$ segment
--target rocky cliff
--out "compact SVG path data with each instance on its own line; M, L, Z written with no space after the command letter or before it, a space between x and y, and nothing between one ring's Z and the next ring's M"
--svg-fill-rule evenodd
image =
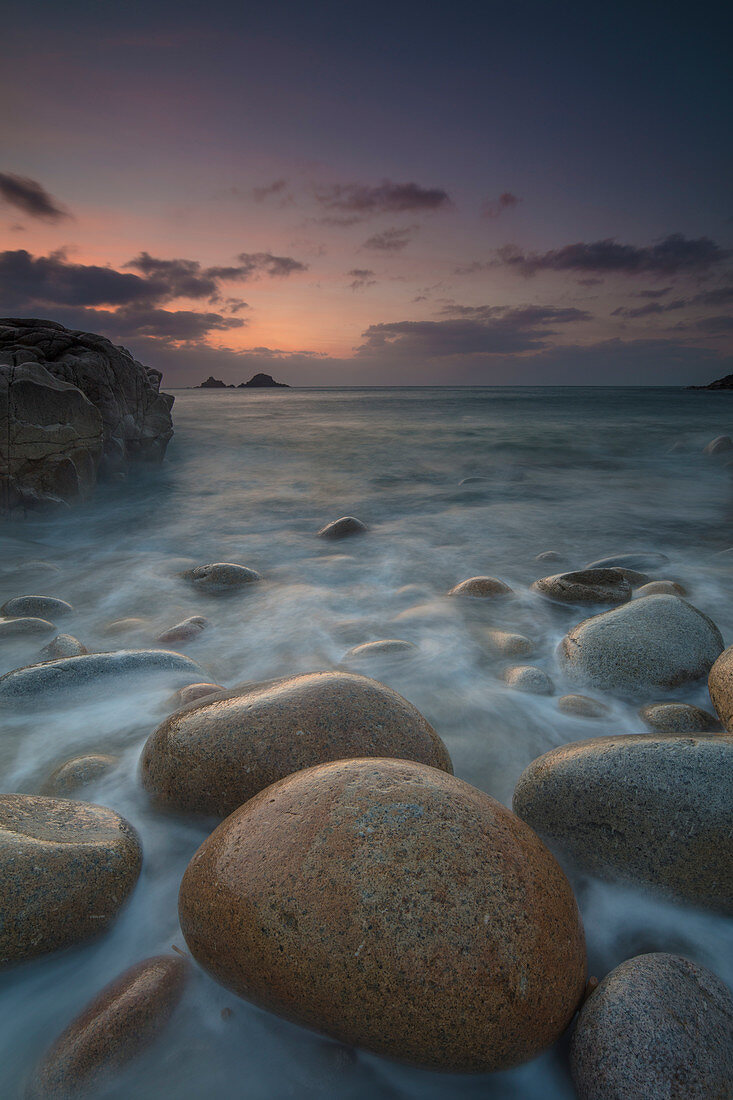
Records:
M52 321L31 319L0 319L0 507L5 511L47 503L70 502L92 490L99 475L122 472L134 461L161 462L173 432L170 412L174 398L159 392L161 373L141 365L125 348L118 347L99 335L69 330Z

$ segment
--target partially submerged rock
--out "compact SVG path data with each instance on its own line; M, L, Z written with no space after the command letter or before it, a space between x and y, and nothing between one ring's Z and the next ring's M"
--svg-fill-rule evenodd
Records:
M183 578L189 581L198 590L208 594L224 594L238 591L253 583L260 581L262 576L253 569L235 563L214 563L198 566L181 574Z
M588 563L584 568L591 569L618 568L644 572L657 569L669 561L668 556L664 553L652 551L646 552L642 551L613 555Z
M8 600L0 608L0 615L8 618L19 617L30 617L53 620L72 613L74 608L67 602L54 597L31 595L23 595Z
M588 569L553 575L535 581L531 586L533 590L553 601L568 603L622 604L631 598L631 584L617 569Z
M659 952L641 955L626 961L609 973L581 1008L570 1046L571 1071L579 1100L608 1100L612 1097L645 1100L710 1100L733 1095L733 999L724 983L710 971L681 956Z
M86 647L77 639L73 636L68 634L58 634L40 651L39 655L43 661L82 655L88 652Z
M271 783L297 770L332 760L356 757L390 757L410 759L452 772L449 754L437 734L414 706L387 686L360 675L343 672L323 672L250 685L208 702L204 700L170 716L148 739L141 758L142 783L159 803L175 809L224 816Z
M138 879L142 858L139 840L132 826L112 810L83 802L29 795L0 794L0 925L0 966L52 951L101 933L115 916Z
M649 595L667 594L672 595L683 596L687 595L686 589L679 583L668 580L657 580L642 585L634 592L634 598L642 598Z
M513 657L528 656L534 651L536 645L528 638L521 634L489 629L484 636L488 647L496 655L507 658Z
M318 537L327 539L336 540L355 535L366 533L368 529L364 523L355 517L351 516L345 516L327 524L316 533Z
M510 667L504 672L504 680L508 686L514 690L535 695L552 695L554 688L552 682L545 672L537 666L523 665Z
M704 454L711 456L722 455L726 455L733 451L733 441L730 436L724 435L720 435L708 443L704 448Z
M716 712L720 718L726 730L733 731L733 646L728 648L720 655L712 666L708 679L709 694Z
M43 619L31 617L0 619L0 641L27 637L42 636L55 633L56 627L53 623Z
M230 816L202 845L184 874L179 897L180 924L193 955L219 982L258 1005L352 1045L407 1062L442 1070L482 1072L506 1068L534 1057L562 1034L580 999L586 978L584 938L576 903L563 871L532 831L495 800L442 771L402 760L341 760L293 774L265 790Z
M157 638L157 644L167 645L179 644L196 639L209 625L208 620L201 616L191 616L172 627L162 632Z
M719 731L721 727L718 719L707 711L688 703L675 703L663 702L645 705L640 709L639 713L645 723L649 728L660 732L681 734Z
M536 831L587 871L649 885L674 898L733 913L733 839L730 826L730 807L733 801L733 737L721 734L674 735L648 734L602 737L564 745L537 758L521 775L514 792L513 809Z
M42 795L57 797L68 797L81 788L103 777L119 763L119 756L100 753L93 753L78 756L68 759L54 769L40 789Z
M503 582L495 578L486 576L476 576L463 581L456 585L447 594L451 596L481 598L493 598L512 595L514 591Z
M575 717L591 718L596 719L604 717L610 714L610 708L605 704L593 698L580 694L567 694L557 700L558 709L565 713Z
M402 639L382 639L353 647L346 653L342 659L344 663L353 663L368 662L376 659L394 657L402 657L416 652L417 646L412 642Z

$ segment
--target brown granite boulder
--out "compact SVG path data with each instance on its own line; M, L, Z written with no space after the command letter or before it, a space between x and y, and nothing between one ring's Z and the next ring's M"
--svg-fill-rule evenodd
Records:
M201 616L192 616L165 630L156 639L158 645L173 645L195 640L208 627L209 623L207 619Z
M588 873L649 885L664 895L733 914L733 837L729 810L733 801L733 735L703 734L688 735L642 734L600 737L561 746L534 760L521 775L514 793L513 810L551 844Z
M721 729L720 722L715 716L704 710L691 704L663 702L645 705L638 712L648 728L661 732L687 734L685 733L715 732Z
M212 694L227 691L223 686L210 682L201 682L187 685L179 690L170 702L178 709Z
M252 1002L339 1040L399 1060L441 1070L481 1072L506 1068L530 1059L554 1042L567 1026L581 998L586 978L584 937L574 895L559 865L532 831L494 799L445 772L403 760L343 760L301 771L266 789L230 816L200 847L183 877L179 898L180 927L195 958L215 979Z
M418 761L452 773L451 761L443 742L415 707L389 687L364 676L343 672L322 672L244 686L208 702L205 698L171 715L148 738L141 759L142 784L159 804L180 810L225 816L265 787L295 771L332 760L368 756L401 758Z
M712 972L681 956L664 953L649 953L625 961L603 979L581 1009L571 1042L570 1063L578 1100L675 1100L722 1100L733 1096L733 998L724 983Z
M119 757L113 755L100 753L92 753L68 759L54 769L42 786L40 794L57 797L68 797L81 787L99 779L113 769L119 762Z
M619 569L608 569L589 569L557 574L539 579L531 585L532 590L555 602L568 603L621 604L626 602L631 598L632 586Z
M161 955L145 960L128 969L102 990L59 1036L36 1067L26 1093L26 1100L74 1100L96 1086L102 1085L105 1077L112 1074L152 1042L165 1026L183 993L190 965L183 956Z
M725 729L733 732L733 645L722 652L710 669L708 680L709 694L714 707Z
M679 583L669 580L656 580L641 585L634 593L635 599L650 595L666 594L670 595L683 596L687 596L687 590Z
M567 694L557 700L558 709L564 713L576 717L591 718L596 719L604 717L610 714L610 708L605 704L593 698L579 694Z
M110 809L83 802L21 794L0 794L0 910L3 918L0 928L0 966L42 954L98 935L111 922L137 881L143 858L137 833L128 822Z
M495 578L486 576L476 576L465 580L456 585L447 594L451 596L481 598L492 598L513 595L513 590L503 582Z

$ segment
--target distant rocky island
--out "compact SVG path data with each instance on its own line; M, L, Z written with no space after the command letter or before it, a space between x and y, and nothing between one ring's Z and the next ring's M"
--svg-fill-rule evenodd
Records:
M222 381L210 376L197 387L193 388L210 388L214 389L235 388L290 388L288 384L275 381L270 375L263 373L256 373L249 381L241 383L237 386L231 384L227 384Z
M720 379L716 380L705 386L689 386L688 389L693 390L733 390L733 374L730 374Z

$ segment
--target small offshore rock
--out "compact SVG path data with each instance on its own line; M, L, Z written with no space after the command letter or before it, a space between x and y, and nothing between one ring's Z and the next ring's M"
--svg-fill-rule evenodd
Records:
M41 787L40 794L57 797L67 797L80 788L99 779L113 769L119 762L119 756L99 753L82 755L68 759L54 770Z
M443 742L416 708L396 692L375 680L348 672L321 672L255 684L174 713L151 734L142 752L141 771L143 785L159 804L180 810L225 816L265 787L291 773L326 761L357 757L391 757L412 759L452 773L451 761Z
M73 607L64 600L46 596L26 595L7 600L0 608L0 614L9 618L29 617L51 620L73 613Z
M85 646L77 639L73 636L68 634L59 634L40 651L39 655L42 660L52 660L64 657L68 657L82 655L88 652Z
M195 679L202 681L205 677L204 670L191 659L175 652L162 650L122 650L110 653L95 653L58 659L15 669L0 677L0 705L20 704L41 705L56 699L58 695L67 692L119 687L134 677L152 677L171 682L171 686Z
M342 659L344 663L361 661L394 656L403 656L416 651L418 647L412 642L402 639L382 639L353 647L346 653Z
M535 650L535 644L528 638L522 634L506 632L498 630L490 630L484 635L489 648L497 655L505 658L524 656L528 656Z
M668 555L660 552L632 552L607 557L588 563L585 567L586 569L607 568L612 568L616 567L624 570L645 571L658 569L669 561Z
M0 640L47 635L56 631L56 626L51 622L36 617L25 617L21 618L0 619Z
M456 585L448 592L449 596L480 598L492 598L513 595L513 590L503 582L495 578L486 576L477 576L465 580Z
M593 569L558 574L539 579L531 585L532 589L551 600L564 603L622 604L631 598L631 585L618 569Z
M710 441L703 449L704 454L712 456L727 454L733 450L733 440L730 436L722 435Z
M571 1072L579 1100L607 1100L612 1097L633 1100L667 1100L676 1096L683 1100L722 1100L733 1095L733 999L726 985L710 971L681 956L660 952L637 956L616 967L601 982L580 1010L570 1047Z
M152 1042L167 1024L184 991L190 965L183 956L161 955L145 960L128 969L100 992L56 1040L37 1066L26 1094L26 1100L74 1100L90 1088L102 1084L104 1078L118 1070Z
M351 536L365 533L368 529L366 525L358 519L352 516L345 516L327 524L317 532L317 537L336 540Z
M638 712L649 729L665 733L680 733L719 732L721 728L719 718L692 704L662 702L643 706Z
M720 718L725 729L733 732L733 647L729 647L718 657L710 670L708 681L709 694L715 710Z
M682 598L669 595L651 595L628 603L585 620L574 627L561 641L557 653L562 672L574 682L635 696L661 687L670 688L705 676L723 649L723 639L716 625L702 612Z
M0 966L40 955L102 933L115 916L137 881L142 861L140 842L132 826L112 810L85 802L23 794L0 794L0 908L3 918L0 928Z
M634 598L642 598L645 596L663 594L682 596L687 596L687 590L679 583L668 580L658 580L644 584L635 591Z
M557 700L558 709L565 713L576 717L593 718L601 718L610 714L610 708L605 704L593 698L580 694L567 694Z
M510 667L504 674L504 680L508 686L514 690L529 694L542 695L551 695L555 689L551 680L544 671L537 667L528 665Z
M733 802L733 736L725 734L668 735L659 733L600 737L561 746L534 760L519 778L512 803L515 812L584 870L597 875L644 883L671 897L733 914L733 839L730 826L730 807Z
M178 690L174 699L180 706L184 706L214 693L227 690L223 686L214 683L202 682L188 685Z
M586 981L584 937L575 899L561 868L533 832L494 799L447 773L402 759L340 760L289 775L237 809L202 845L185 871L179 896L180 925L193 956L217 981L256 1004L340 1041L406 1062L440 1070L482 1072L506 1068L528 1060L557 1040L578 1006Z
M255 570L238 564L228 563L214 563L195 567L181 574L182 577L190 582L199 590L208 594L221 594L235 592L251 584L262 580L261 575Z
M209 625L209 621L201 616L191 616L174 626L162 632L157 639L157 643L167 645L178 644L196 639Z

